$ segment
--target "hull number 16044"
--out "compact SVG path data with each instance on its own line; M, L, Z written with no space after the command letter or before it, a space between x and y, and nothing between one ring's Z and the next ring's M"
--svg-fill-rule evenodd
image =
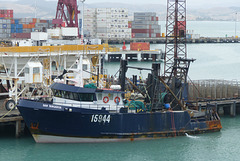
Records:
M99 122L99 123L103 122L106 123L104 122L110 123L110 115L99 115L95 114L97 115L92 115L91 120L91 122Z

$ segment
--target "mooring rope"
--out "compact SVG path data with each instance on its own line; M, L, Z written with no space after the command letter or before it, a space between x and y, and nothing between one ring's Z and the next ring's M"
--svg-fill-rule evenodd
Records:
M7 116L14 108L15 110L16 104L13 108L1 117L0 120L4 118L6 116Z

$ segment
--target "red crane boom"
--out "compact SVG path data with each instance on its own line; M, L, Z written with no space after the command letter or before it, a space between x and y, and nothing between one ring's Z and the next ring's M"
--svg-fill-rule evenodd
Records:
M56 12L56 16L54 20L53 21L53 25L54 23L55 27L62 27L62 22L65 21L66 23L66 27L78 27L78 14L80 13L79 9L78 11L77 0L58 0L57 10Z

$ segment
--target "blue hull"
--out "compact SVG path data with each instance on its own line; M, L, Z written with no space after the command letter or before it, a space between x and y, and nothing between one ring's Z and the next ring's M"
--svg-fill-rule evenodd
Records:
M45 103L27 100L20 100L18 107L19 110L24 119L27 126L30 130L35 139L36 142L92 142L111 141L132 140L146 138L155 138L186 135L184 133L195 134L210 131L219 131L221 128L220 120L208 121L203 118L201 119L192 119L187 111L174 111L161 112L129 113L114 113L104 110L85 109L77 107L71 107L58 105L54 105L50 103ZM41 140L41 136L46 136L57 137L60 139L56 140L50 138ZM86 141L82 140L86 138Z

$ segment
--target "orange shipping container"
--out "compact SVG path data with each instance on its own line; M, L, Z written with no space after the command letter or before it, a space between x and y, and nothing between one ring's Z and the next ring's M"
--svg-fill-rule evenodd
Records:
M36 23L37 21L36 17L35 19L34 17L32 20L33 23Z
M27 24L23 24L23 28L27 28Z
M130 50L138 51L145 50L150 50L150 43L148 42L134 42L130 43Z

